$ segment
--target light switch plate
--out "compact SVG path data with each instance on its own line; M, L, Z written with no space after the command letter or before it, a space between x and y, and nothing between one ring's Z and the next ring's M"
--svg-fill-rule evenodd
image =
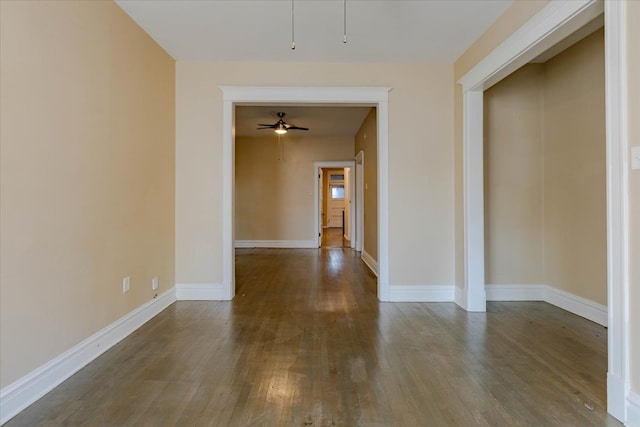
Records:
M640 170L640 146L636 146L631 148L631 169L634 170Z

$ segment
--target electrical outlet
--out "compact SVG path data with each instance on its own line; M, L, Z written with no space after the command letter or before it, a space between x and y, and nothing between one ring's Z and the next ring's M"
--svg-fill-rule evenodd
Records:
M152 290L157 290L158 288L158 277L154 277L153 279L152 277Z
M130 289L130 277L125 277L123 280L123 293L125 293L129 291Z

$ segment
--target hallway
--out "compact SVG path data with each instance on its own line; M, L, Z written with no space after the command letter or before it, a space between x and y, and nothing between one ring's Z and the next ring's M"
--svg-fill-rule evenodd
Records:
M606 329L545 303L489 303L487 313L467 313L452 303L379 303L376 298L376 280L352 249L242 249L236 251L237 295L233 302L179 301L8 423L7 426L111 425L276 426L500 426L515 425L548 426L621 426L605 412Z
M350 242L344 238L343 232L341 228L325 228L323 231L321 246L327 248L339 248L343 247L348 248Z

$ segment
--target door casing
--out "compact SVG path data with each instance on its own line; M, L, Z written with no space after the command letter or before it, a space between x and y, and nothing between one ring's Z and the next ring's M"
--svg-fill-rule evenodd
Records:
M235 295L234 211L235 149L234 133L235 107L239 105L267 105L274 104L297 105L307 105L312 104L362 106L375 107L377 111L377 148L378 160L377 165L378 187L378 269L377 296L380 301L390 301L389 278L389 207L388 134L389 125L388 102L390 87L268 87L246 86L219 86L223 94L222 147L222 273L221 296L223 300L231 300Z

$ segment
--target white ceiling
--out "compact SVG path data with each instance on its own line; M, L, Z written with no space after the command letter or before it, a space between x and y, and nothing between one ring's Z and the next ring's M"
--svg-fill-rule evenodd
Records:
M510 4L513 0L347 0L347 21L348 43L343 45L343 0L295 0L295 32L296 50L291 51L291 0L116 0L122 9L129 15L176 60L250 61L389 62L453 62L483 33Z
M293 135L302 135L312 137L334 137L338 136L349 137L354 137L372 107L316 106L311 107L305 106L238 106L236 110L235 123L236 136L247 137L273 135L274 131L269 129L257 130L257 123L272 124L278 121L277 112L286 112L284 119L286 123L302 127L307 127L310 131L289 131Z
M343 0L295 0L295 32L296 50L291 50L291 0L115 0L120 7L176 60L251 61L380 62L454 62L474 40L487 29L513 0L347 0L347 22L348 44L343 44ZM267 106L241 106L236 110L236 136L255 136L269 134L270 130L256 130L256 123L276 123L276 111L285 111L287 123L310 128L309 132L299 131L309 136L354 136L369 111L369 107Z

